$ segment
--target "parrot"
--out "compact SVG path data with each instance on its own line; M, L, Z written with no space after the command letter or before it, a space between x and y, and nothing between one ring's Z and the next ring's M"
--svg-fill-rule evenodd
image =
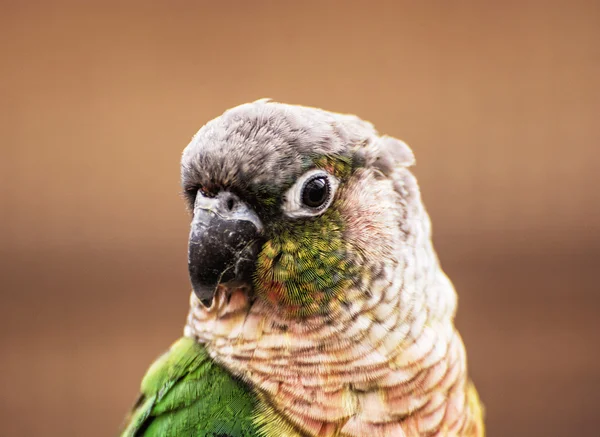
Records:
M175 437L353 437L484 436L484 408L468 372L465 346L454 324L458 295L441 266L431 240L431 221L423 205L417 180L411 171L416 159L408 144L391 136L380 135L371 123L353 115L262 99L234 107L202 126L183 151L181 161L182 196L190 213L188 256L190 305L182 337L152 364L142 380L140 394L120 431L122 437L156 436Z

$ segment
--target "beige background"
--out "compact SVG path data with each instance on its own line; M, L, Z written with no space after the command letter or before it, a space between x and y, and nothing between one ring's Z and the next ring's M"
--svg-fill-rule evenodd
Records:
M308 2L176 1L136 2L84 1L77 2L1 0L0 5L0 91L2 146L0 161L0 410L2 436L113 436L135 395L141 377L150 361L182 333L189 289L186 273L187 216L178 195L178 162L182 148L202 124L231 106L262 97L355 113L374 122L380 131L405 139L417 152L417 173L432 217L438 254L460 293L458 323L467 345L471 371L487 407L489 436L590 436L598 433L600 393L600 288L596 274L600 267L600 2L591 1L504 1Z

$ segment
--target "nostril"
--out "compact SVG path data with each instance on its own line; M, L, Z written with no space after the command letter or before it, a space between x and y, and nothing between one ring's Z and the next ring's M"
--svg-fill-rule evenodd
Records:
M227 201L227 208L229 211L233 210L233 209L235 205L235 201L231 196Z

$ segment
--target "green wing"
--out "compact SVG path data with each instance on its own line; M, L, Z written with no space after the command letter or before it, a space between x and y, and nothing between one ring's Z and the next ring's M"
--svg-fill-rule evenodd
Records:
M190 338L181 338L168 351L152 364L141 384L141 394L128 419L121 437L159 436L165 437L255 437L259 435L253 422L256 403L255 397L246 385L232 376L225 370L212 361L204 347Z

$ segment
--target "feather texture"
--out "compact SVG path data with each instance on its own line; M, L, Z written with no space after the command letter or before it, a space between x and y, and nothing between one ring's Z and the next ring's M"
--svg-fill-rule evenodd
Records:
M141 384L141 394L132 411L121 436L126 437L152 436L171 437L253 437L258 435L253 420L253 413L256 403L255 397L244 383L232 377L229 373L213 362L202 345L189 338L182 338L172 345L169 351L157 359L148 371Z

